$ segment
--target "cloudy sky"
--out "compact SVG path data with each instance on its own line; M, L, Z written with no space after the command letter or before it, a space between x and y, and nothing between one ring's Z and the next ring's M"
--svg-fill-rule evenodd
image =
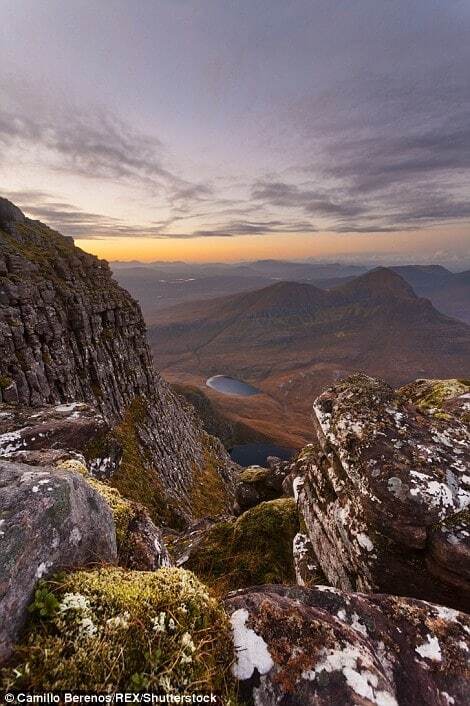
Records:
M0 0L0 192L22 207L27 213L74 237L81 247L112 259L240 259L267 257L448 262L456 267L470 264L470 1L458 0L137 0Z

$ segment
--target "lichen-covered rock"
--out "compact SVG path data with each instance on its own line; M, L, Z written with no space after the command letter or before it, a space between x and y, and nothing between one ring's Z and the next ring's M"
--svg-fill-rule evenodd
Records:
M149 504L153 518L171 523L186 523L204 514L211 504L214 486L218 486L217 504L228 510L233 502L232 464L221 443L210 438L195 417L154 370L144 323L139 306L113 279L107 263L80 250L72 241L39 222L28 219L10 202L0 198L0 402L31 407L86 402L99 411L108 425L114 429L123 448L123 460L116 474L116 486L134 500ZM97 444L98 457L102 451Z
M191 691L218 692L227 704L230 680L229 667L234 656L228 619L222 608L208 593L206 588L188 571L168 568L153 572L126 571L115 568L103 568L95 571L78 571L41 584L31 608L31 618L9 664L0 675L4 689L95 691L99 692L153 690L158 692Z
M345 590L382 591L422 598L470 611L470 529L467 513L462 512L470 503L470 430L463 417L451 413L454 398L446 398L446 418L426 413L409 401L403 391L396 393L384 382L357 374L339 383L321 395L314 403L314 418L320 447L312 446L297 464L298 476L295 481L299 504L315 553L328 580L334 585Z
M218 522L210 526L197 537L189 549L186 545L187 558L184 565L191 570L220 593L251 585L263 583L295 583L295 575L293 556L293 538L299 530L299 520L295 501L291 498L281 498L262 503L240 515L236 520L227 520Z
M309 586L324 583L324 578L320 568L309 537L304 532L300 532L295 535L293 542L293 555L296 583L300 586Z
M119 442L111 433L111 428L101 414L85 403L75 402L38 408L28 408L17 405L0 405L0 458L36 465L48 465L71 459L76 459L86 463L90 471L99 476L112 476L119 467L122 455L122 448Z
M283 482L288 471L288 465L277 459L271 456L271 462L268 468L257 465L250 466L242 470L238 475L235 488L235 501L234 510L237 515L264 501L268 501L283 496Z
M44 467L39 467L0 461L0 661L7 656L25 618L25 609L30 600L38 580L62 568L71 568L99 562L115 562L117 558L115 527L111 512L106 502L80 475L67 470Z
M368 595L342 592L328 587L305 588L282 586L261 586L232 594L226 602L231 618L237 657L233 667L234 676L240 681L241 695L258 706L447 706L466 706L470 700L470 677L468 666L470 647L470 617L454 610L416 600L377 594Z

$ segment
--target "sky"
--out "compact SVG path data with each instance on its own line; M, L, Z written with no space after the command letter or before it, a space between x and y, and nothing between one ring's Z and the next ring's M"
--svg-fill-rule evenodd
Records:
M470 2L463 0L129 0L0 0L0 195L10 198L29 215L72 237L84 249L112 260L243 260L263 257L388 262L444 262L456 268L470 265Z

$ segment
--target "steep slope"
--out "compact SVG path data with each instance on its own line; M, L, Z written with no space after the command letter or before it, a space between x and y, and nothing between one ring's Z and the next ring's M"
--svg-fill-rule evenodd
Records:
M422 266L411 265L391 268L410 284L418 295L429 298L437 309L448 315L462 320L470 324L470 271L454 273L441 266Z
M193 515L195 505L202 509L205 493L216 487L222 510L230 491L230 465L220 443L206 434L199 423L184 407L154 369L139 305L113 280L107 264L75 247L72 240L62 236L41 223L29 220L10 202L0 198L0 402L35 407L51 404L85 401L99 410L123 446L123 461L112 481L130 497L150 505L155 515L162 506L177 520Z
M384 378L393 385L400 385L416 377L467 377L470 363L470 326L439 313L428 300L417 297L410 286L397 274L387 268L378 268L331 291L322 290L307 284L282 282L254 292L173 308L161 313L158 324L151 327L149 332L151 344L164 369L174 379L189 374L202 377L217 374L227 374L253 382L264 391L293 410L308 414L308 399L336 379L356 371L364 371ZM252 402L244 399L237 403L246 413Z

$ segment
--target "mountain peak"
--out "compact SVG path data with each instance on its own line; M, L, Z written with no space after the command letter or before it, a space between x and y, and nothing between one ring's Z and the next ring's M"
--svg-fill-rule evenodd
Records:
M289 309L293 313L304 310L325 302L328 296L326 292L310 284L303 283L292 281L280 281L251 293L255 304L255 308L277 308L285 310ZM245 295L246 300L250 295Z
M391 269L384 267L378 267L356 278L352 281L334 290L349 296L360 298L375 299L387 299L391 297L397 298L418 299L413 289L401 276Z

